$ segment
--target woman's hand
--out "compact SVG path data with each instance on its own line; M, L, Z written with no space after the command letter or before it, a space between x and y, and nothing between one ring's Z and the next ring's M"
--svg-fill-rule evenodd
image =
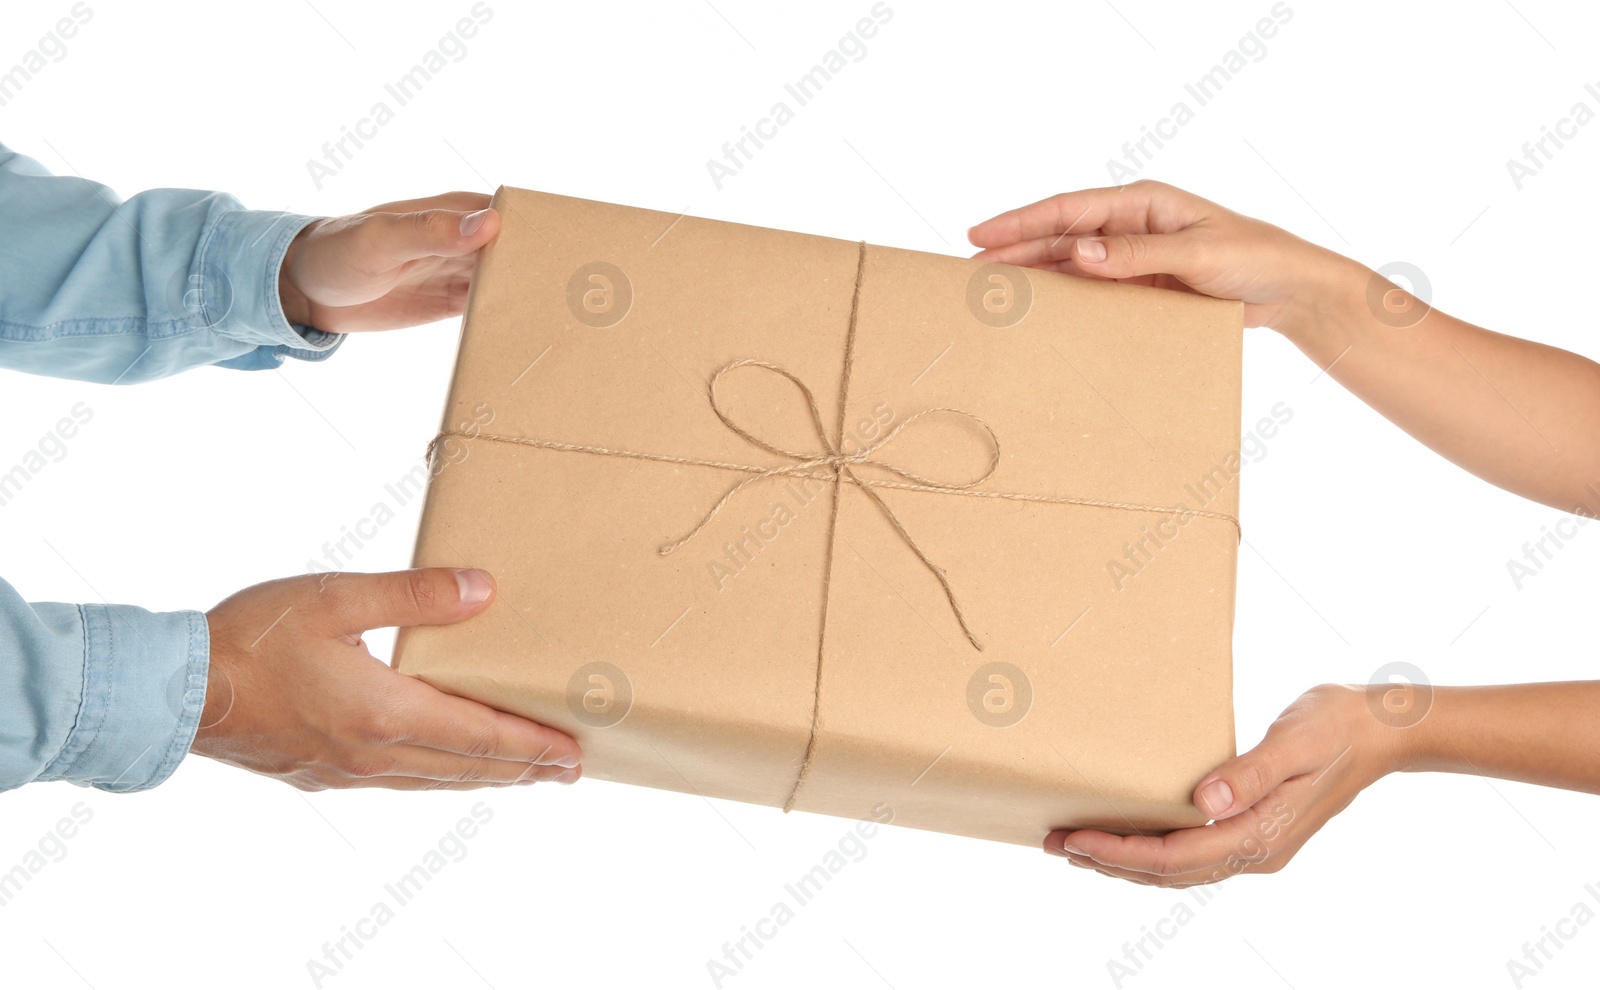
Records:
M1351 803L1359 792L1391 771L1403 769L1402 734L1415 727L1403 706L1418 703L1412 685L1321 685L1303 694L1272 724L1260 746L1218 767L1198 785L1192 797L1197 808L1216 820L1210 825L1176 831L1160 837L1119 836L1092 830L1056 831L1045 838L1044 851L1066 857L1075 865L1139 883L1163 887L1183 887L1219 881L1241 873L1271 873L1281 869L1320 828Z
M983 249L976 257L983 260L1188 291L1221 298L1245 301L1245 324L1283 329L1317 306L1315 296L1336 272L1359 268L1354 262L1264 222L1245 217L1176 187L1141 179L1129 185L1065 193L998 215L970 229L969 240Z
M445 319L462 314L478 251L499 232L499 216L489 207L490 197L482 193L454 192L428 198L384 204L358 214L321 220L306 226L290 245L279 273L280 298L288 322L333 332L397 329Z

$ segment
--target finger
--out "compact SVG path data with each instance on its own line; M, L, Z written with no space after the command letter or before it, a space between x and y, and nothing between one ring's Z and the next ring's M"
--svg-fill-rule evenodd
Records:
M347 782L341 783L337 789L376 788L413 791L436 790L474 790L489 787L515 786L507 782L439 780L400 776L381 776L362 778L350 778ZM581 769L562 770L559 775L548 778L553 782L567 784L575 782L581 775ZM529 779L518 783L531 784L538 781Z
M1263 833L1282 839L1281 812L1252 809L1251 813L1209 825L1175 831L1163 836L1118 836L1094 830L1052 832L1045 842L1059 847L1063 852L1088 856L1100 864L1160 876L1175 876L1229 865L1263 862L1273 854L1272 845Z
M1036 266L1045 263L1070 259L1073 243L1081 236L1093 236L1102 233L1096 229L1073 233L1060 233L987 248L973 256L975 260L1021 266Z
M425 210L436 209L471 212L483 209L490 205L492 197L486 193L465 191L453 191L432 196L398 201L378 205L361 212L368 213L406 213Z
M459 621L484 609L495 593L493 579L485 570L436 567L374 574L335 571L317 576L316 600L306 606L316 608L323 628L354 643L353 636L376 628L447 624Z
M402 744L383 748L370 756L360 758L343 773L351 779L402 776L442 781L477 782L492 784L513 784L526 780L530 782L554 779L571 768L547 764L499 759L490 757L471 757L416 745Z
M1170 234L1115 234L1072 238L1067 256L1082 272L1119 279L1158 274L1170 274L1182 279L1197 266L1199 240L1193 232L1186 230Z
M1158 876L1097 863L1092 859L1068 855L1068 861L1073 865L1092 870L1107 877L1124 880L1138 884L1169 889L1181 889L1193 886L1219 882L1233 876L1220 868L1176 876Z
M434 257L458 257L472 254L489 242L499 230L498 213L491 209L471 211L430 209L404 213L374 213L360 218L358 242L365 268L383 270L420 259Z
M553 765L565 768L576 767L581 761L581 749L571 737L557 730L477 702L443 693L416 679L406 678L401 688L402 708L397 720L403 728L399 741L464 756Z
M1271 725L1261 743L1251 750L1224 763L1203 778L1193 793L1193 801L1199 810L1217 820L1226 819L1254 806L1286 781L1300 775L1321 769L1322 756L1312 745L1296 720L1280 718Z
M1125 186L1097 188L1065 193L998 215L971 228L968 233L970 242L979 247L995 247L1020 241L1099 229L1110 223L1126 229L1153 229L1176 230L1202 219L1213 206L1199 197L1159 182L1141 180Z

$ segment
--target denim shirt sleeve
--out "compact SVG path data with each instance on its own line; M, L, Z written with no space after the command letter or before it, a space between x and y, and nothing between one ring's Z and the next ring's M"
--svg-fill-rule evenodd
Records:
M108 187L77 176L53 176L37 162L0 146L0 367L49 376L119 384L146 382L202 365L251 370L279 367L285 359L324 360L337 349L345 336L287 322L278 293L279 270L290 241L315 217L268 211L249 211L228 194L181 189L150 189L121 202Z
M35 781L65 780L110 791L135 791L157 786L173 772L191 746L203 709L209 661L209 637L205 615L197 611L155 613L131 606L26 602L11 585L0 578L0 791Z
M274 369L286 359L323 360L333 353L344 337L287 322L279 301L277 276L290 240L315 217L245 210L237 200L216 192L157 189L121 201L105 186L74 176L52 176L38 163L0 145L0 369L113 384L146 382L205 364L237 369ZM110 791L135 791L157 786L173 772L192 744L204 702L209 664L209 633L203 612L155 613L132 606L27 602L11 585L0 579L0 791L35 781L65 780Z

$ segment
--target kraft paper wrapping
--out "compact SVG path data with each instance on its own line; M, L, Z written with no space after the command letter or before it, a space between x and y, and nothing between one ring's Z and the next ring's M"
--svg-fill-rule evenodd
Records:
M497 577L497 601L466 623L401 631L395 666L439 688L559 728L581 742L586 776L839 816L882 819L886 804L896 824L1031 845L1059 826L1154 832L1204 822L1188 798L1203 774L1234 754L1230 659L1236 564L1242 306L1238 303L506 188L495 194L503 229L478 264L420 528L414 565L481 566Z

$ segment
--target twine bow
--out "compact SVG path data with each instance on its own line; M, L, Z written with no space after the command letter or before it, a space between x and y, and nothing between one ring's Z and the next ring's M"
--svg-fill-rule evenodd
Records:
M956 619L968 641L978 650L984 649L969 626L943 568L932 562L880 495L852 471L855 466L869 465L892 473L910 482L895 487L927 491L962 491L983 483L993 475L1000 461L1000 443L992 428L980 418L963 410L946 407L929 408L906 418L878 439L851 453L842 452L830 437L811 389L788 370L768 362L746 359L726 364L711 377L708 388L711 409L727 428L751 444L797 462L763 470L731 486L692 529L678 539L660 547L658 552L665 556L687 543L703 530L737 494L749 486L775 476L799 474L831 481L836 485L851 483L872 499L919 560L940 583ZM741 367L761 368L779 375L791 382L804 396L823 453L811 453L789 450L759 437L734 422L720 404L716 388L724 375ZM991 453L987 467L978 476L963 482L947 482L925 477L873 456L915 423L940 412L962 417L978 425L988 437Z

